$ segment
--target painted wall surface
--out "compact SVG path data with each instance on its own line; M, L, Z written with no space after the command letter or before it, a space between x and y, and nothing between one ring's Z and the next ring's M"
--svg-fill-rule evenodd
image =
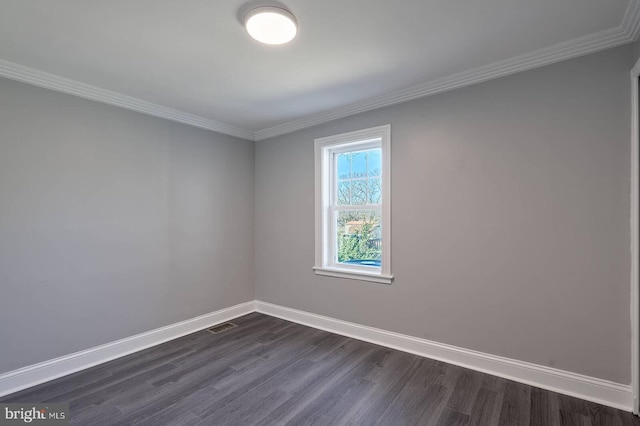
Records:
M253 299L253 225L254 143L0 78L0 373L154 329Z
M628 384L630 380L629 235L630 70L632 47L626 46L446 93L381 109L256 143L255 200L255 272L257 299L315 313L462 347ZM392 129L392 266L395 282L389 285L314 275L314 139L389 123Z

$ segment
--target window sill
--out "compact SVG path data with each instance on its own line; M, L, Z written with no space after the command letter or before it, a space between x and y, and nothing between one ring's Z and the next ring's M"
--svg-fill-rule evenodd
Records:
M391 284L393 280L393 275L384 275L377 273L370 273L350 270L348 269L324 267L313 267L315 274L319 275L358 280L374 282L386 284Z

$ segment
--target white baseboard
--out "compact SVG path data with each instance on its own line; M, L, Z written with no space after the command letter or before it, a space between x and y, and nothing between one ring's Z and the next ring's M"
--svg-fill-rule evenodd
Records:
M627 411L632 411L633 401L631 386L543 366L466 349L306 312L261 301L251 301L96 347L19 369L0 375L0 396L12 393L163 343L255 311L301 324L425 357L441 361L579 398Z
M0 396L5 395L61 377L138 351L172 340L255 311L255 301L250 301L184 321L78 352L22 368L0 375Z
M576 397L631 412L633 402L631 386L543 366L466 349L384 330L335 319L256 300L256 310L261 313L320 329L387 347L494 375L533 386Z

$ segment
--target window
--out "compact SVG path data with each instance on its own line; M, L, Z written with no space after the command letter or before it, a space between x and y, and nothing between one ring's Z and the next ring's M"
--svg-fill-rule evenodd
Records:
M316 257L314 270L317 274L387 283L391 283L390 216L390 125L316 139L315 143L316 201Z

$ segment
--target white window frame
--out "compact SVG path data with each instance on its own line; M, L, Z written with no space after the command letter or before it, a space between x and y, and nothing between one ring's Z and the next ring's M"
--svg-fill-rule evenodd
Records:
M390 284L393 280L391 269L391 154L390 146L391 142L391 133L390 124L321 138L315 140L315 263L313 269L316 274L321 275ZM332 223L334 211L331 201L333 196L335 179L334 158L337 153L369 148L380 147L382 152L382 172L381 176L382 198L381 216L382 228L382 259L380 268L355 265L348 265L337 263L335 259L337 246L335 240ZM371 209L364 205L362 209ZM353 210L357 210L361 207L354 207Z

